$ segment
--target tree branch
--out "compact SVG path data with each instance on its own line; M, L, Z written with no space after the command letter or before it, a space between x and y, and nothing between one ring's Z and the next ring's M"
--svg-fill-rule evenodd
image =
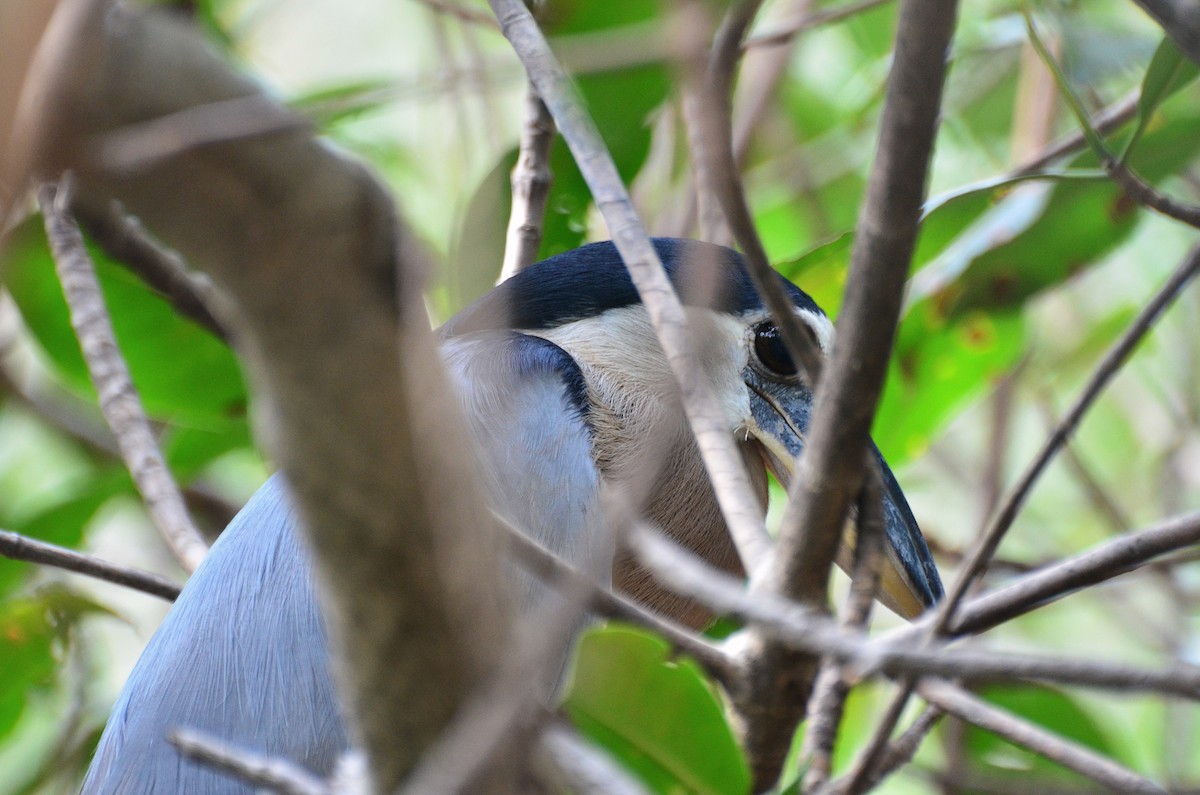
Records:
M332 795L330 788L318 777L289 760L265 757L230 745L219 739L198 731L179 729L169 735L167 739L185 757L214 767L260 789L265 789L280 795Z
M499 280L503 281L536 261L542 238L545 211L553 179L550 167L550 155L555 136L555 123L545 105L531 85L526 95L526 114L519 145L518 161L512 172L512 203L506 240L503 265Z
M0 555L12 559L56 567L134 589L170 601L176 600L182 587L155 574L124 566L8 531L0 530Z
M686 315L638 216L607 149L565 72L557 61L527 8L520 0L489 0L503 31L527 70L531 82L547 105L584 176L651 319L669 363L680 386L681 397L725 519L746 569L754 570L766 557L771 543L742 457L737 449L713 390L693 350Z
M1094 781L1121 793L1137 793L1147 795L1162 795L1166 792L1162 787L1103 756L996 707L947 682L926 680L918 684L917 691L925 700L944 711L1062 765Z
M117 442L126 465L145 503L149 516L177 560L189 572L194 571L207 553L207 544L192 522L181 494L162 455L117 342L92 261L86 250L81 233L67 211L69 189L47 183L38 188L39 202L56 267L76 335L102 412Z
M97 154L113 132L193 109L227 108L234 99L266 108L263 92L228 68L187 30L160 16L82 0L71 0L43 42L29 92L42 102L25 120L33 128L43 172L72 166L79 174L79 199L91 207L104 207L117 198L166 244L213 277L232 303L231 320L258 399L259 434L285 470L314 562L318 593L334 651L334 671L354 742L366 749L375 786L390 792L450 721L470 691L495 666L508 625L496 561L500 540L486 512L460 421L452 419L456 405L439 363L419 292L423 262L383 188L363 169L318 140L304 127L281 125L264 135L219 139L140 162L138 170L111 169ZM497 793L508 790L506 770L476 783Z

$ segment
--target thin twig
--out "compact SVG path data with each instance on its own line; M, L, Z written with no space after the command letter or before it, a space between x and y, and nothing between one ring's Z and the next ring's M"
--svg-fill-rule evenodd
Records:
M526 116L520 140L518 159L511 176L512 190L512 202L506 240L503 265L499 281L503 281L536 261L542 238L545 211L553 179L550 167L550 155L555 136L555 123L545 105L531 85L526 96Z
M1096 782L1122 793L1139 793L1162 795L1166 791L1150 780L1085 747L1057 735L990 704L947 682L924 680L916 688L922 698L946 712L1060 764Z
M145 502L149 515L177 559L189 572L194 571L207 552L207 545L189 517L185 504L159 449L126 364L121 356L91 259L87 253L81 233L67 211L68 193L67 188L46 183L39 187L39 201L44 217L46 230L78 340L103 413L118 443L127 466Z
M733 150L731 101L733 82L742 38L755 17L762 0L741 0L732 7L715 34L713 46L697 98L697 113L691 113L689 138L697 171L700 192L710 194L716 198L729 229L742 251L755 286L776 323L787 349L804 373L810 389L815 389L819 380L824 356L819 346L796 314L795 308L771 266L765 248L755 226L744 191Z
M1185 204L1159 192L1147 183L1122 160L1109 151L1090 119L1089 114L1066 77L1053 54L1041 39L1027 4L1023 4L1022 8L1030 42L1054 77L1059 88L1080 125L1081 131L1099 159L1101 165L1127 196L1142 205L1170 217L1200 229L1200 206Z
M1041 171L1062 158L1079 151L1087 146L1087 141L1083 132L1077 130L1052 143L1039 153L1026 160L1013 170L1012 174L1016 176L1032 174ZM1100 135L1107 135L1118 129L1136 116L1141 92L1135 89L1097 113L1093 126Z
M1008 494L986 529L980 536L938 610L934 631L940 633L950 626L960 602L971 584L984 570L1047 465L1062 448L1085 414L1165 310L1200 269L1200 247L1189 254L1106 354L1068 412L1062 418L1016 485Z
M1104 582L1149 563L1158 556L1200 544L1200 511L1171 519L1141 531L1116 538L1088 551L1020 577L1008 585L965 602L945 632L950 637L980 633L1084 588ZM898 642L911 642L934 622L932 617L895 632L893 638Z
M859 632L847 631L825 614L772 593L748 593L739 580L712 567L643 525L634 526L628 540L642 563L652 570L662 585L706 605L719 614L736 618L789 648L811 655L829 655L851 669L851 675L862 678L880 675L896 678L931 675L976 682L997 681L1051 682L1096 688L1169 694L1200 701L1200 667L1179 664L1157 669L1144 669L1132 666L1065 657L1058 658L953 648L942 642L926 646L897 640L891 635L872 640ZM746 644L744 634L737 635L731 645L743 658L753 646Z
M680 387L682 401L718 499L722 513L746 569L753 572L767 556L771 543L743 458L736 447L711 383L701 368L693 348L686 315L624 187L612 159L566 73L558 63L527 8L518 0L489 0L503 31L529 73L530 79L551 112L587 182L647 310Z
M280 795L333 795L326 783L317 776L290 760L264 756L229 744L206 733L185 729L176 729L166 738L184 756L228 773L257 788L264 788Z
M0 530L0 555L11 559L46 565L70 571L134 589L173 602L180 594L181 586L150 572L146 572L34 539L9 531Z
M858 513L857 540L850 592L844 612L843 625L851 629L861 629L867 626L871 609L878 590L880 567L884 559L885 520L882 508L882 485L881 474L877 466L873 466L858 498ZM808 710L810 715L801 757L809 759L809 767L804 780L807 789L817 789L826 782L832 770L833 752L846 698L852 687L852 681L845 676L841 665L831 659L824 659L815 682Z
M95 209L77 202L71 209L90 238L112 258L135 274L168 301L176 311L225 342L229 342L229 334L213 313L211 307L219 301L215 288L207 278L189 272L179 255L154 241L138 220L122 212L118 205L111 203L104 209Z

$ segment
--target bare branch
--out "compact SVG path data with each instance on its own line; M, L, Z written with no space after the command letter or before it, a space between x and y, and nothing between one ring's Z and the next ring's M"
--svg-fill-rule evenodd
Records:
M503 31L529 73L530 80L551 112L587 182L647 310L680 387L682 400L729 530L747 570L754 570L766 557L771 544L746 468L710 384L693 351L687 318L603 142L565 72L555 58L527 8L520 0L489 0Z
M979 682L1012 681L1049 682L1123 691L1157 692L1200 701L1200 667L1178 664L1152 669L1073 658L1055 658L952 648L940 642L923 647L886 636L874 640L842 628L826 615L772 593L747 593L738 580L711 567L688 552L646 528L638 527L630 534L629 543L664 586L707 605L716 612L752 624L755 630L789 648L810 655L828 655L851 669L851 675L858 677L881 675L896 678L911 676L933 676ZM760 647L754 644L754 636L741 633L729 642L741 661L758 655Z
M117 441L126 464L145 503L151 519L178 561L188 571L194 571L207 552L207 545L191 520L182 497L158 446L114 334L92 261L86 250L81 233L68 213L67 190L48 183L39 187L39 199L47 234L74 328L102 411Z
M504 261L499 281L503 281L536 261L542 238L545 211L552 183L550 156L555 134L555 123L545 105L531 85L526 96L526 115L519 146L518 161L512 172L512 203L505 247Z
M1103 582L1147 564L1156 557L1200 543L1200 512L1175 518L1141 531L1114 539L1086 552L1022 576L1002 588L966 601L945 633L951 636L980 633L1083 588ZM912 641L933 624L934 618L929 617L894 633L893 637L897 642Z
M789 503L780 531L779 553L760 584L814 605L825 603L830 567L840 539L846 508L860 488L866 442L886 370L903 295L903 287L913 251L940 106L947 52L957 13L956 0L906 0L900 11L895 59L884 107L877 153L858 226L844 305L838 320L838 335L828 371L816 391L812 423L805 452L789 492Z
M918 684L917 691L927 701L948 713L991 732L1013 743L1024 747L1118 792L1163 795L1166 791L1155 783L1095 752L1011 714L947 682L926 680Z
M1071 408L1064 416L1016 485L1009 493L985 530L980 536L939 608L933 630L940 633L953 624L955 611L970 585L984 570L1047 465L1062 448L1083 417L1136 347L1183 288L1200 270L1200 247L1190 253L1105 355Z
M169 302L177 312L224 341L229 342L227 331L213 314L212 307L220 301L211 283L206 279L190 272L179 256L156 243L136 219L121 212L120 207L114 204L102 210L94 210L88 207L72 208L89 237L111 257L134 273Z
M365 748L376 787L393 789L456 714L467 694L493 670L508 626L505 597L495 565L501 539L488 517L463 430L420 301L422 259L384 190L365 169L329 148L301 126L279 125L268 135L222 139L145 161L137 171L111 170L92 146L110 132L252 96L238 107L258 107L266 97L250 81L233 73L186 28L151 12L83 0L67 5L44 42L30 92L43 102L32 114L43 172L72 167L79 173L79 201L102 208L117 198L166 244L211 276L232 302L231 321L262 410L259 431L286 474L316 571L317 591L331 637L334 673L353 741ZM498 770L491 791L507 791L508 770Z
M135 569L7 531L0 530L0 554L7 558L51 566L85 575L130 588L170 601L178 597L181 586L155 574Z
M850 629L862 629L867 625L879 583L880 567L884 559L885 523L882 508L882 488L881 473L876 465L872 465L858 500L858 531L850 593L843 615L843 625ZM824 659L814 685L802 756L810 760L804 783L809 790L823 785L830 775L837 732L842 717L845 700L851 690L852 682L835 660Z
M776 278L754 223L743 188L734 153L732 127L732 89L742 38L761 6L761 0L741 0L732 6L716 33L711 54L705 67L702 85L694 93L695 112L689 114L689 137L698 180L698 191L716 198L727 225L742 250L755 286L774 319L789 352L804 371L810 388L815 388L820 376L823 359L822 353L795 313L794 305Z
M1077 130L1053 142L1042 151L1026 160L1011 172L1014 176L1029 175L1040 171L1060 159L1083 149L1087 146L1087 140L1082 131ZM1097 113L1094 122L1094 127L1099 134L1106 135L1118 129L1136 116L1140 97L1140 90L1134 90Z
M333 795L328 786L318 777L289 760L267 757L230 745L205 733L186 729L177 729L167 739L183 756L209 765L232 775L252 785L283 795Z

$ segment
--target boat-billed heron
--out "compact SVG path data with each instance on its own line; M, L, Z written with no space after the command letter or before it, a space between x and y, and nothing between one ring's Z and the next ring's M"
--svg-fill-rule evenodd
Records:
M608 540L602 491L617 487L642 499L645 516L677 540L729 572L741 570L681 406L674 381L643 306L614 246L607 242L588 245L541 262L506 281L452 319L440 331L440 346L485 471L494 509L563 557L665 614L696 627L708 619L702 608L666 591ZM179 756L164 737L177 726L201 730L248 750L293 760L320 774L328 774L347 743L327 666L326 640L284 481L277 475L259 490L219 539L145 649L114 709L84 784L86 793L250 793L252 787ZM766 505L768 468L786 483L803 446L812 400L736 253L713 245L666 239L654 243L690 314L695 345ZM882 584L884 602L911 617L941 597L940 579L905 498L884 465L888 552ZM808 296L781 278L799 318L824 350L832 344L832 324ZM528 610L546 591L528 583L516 597Z

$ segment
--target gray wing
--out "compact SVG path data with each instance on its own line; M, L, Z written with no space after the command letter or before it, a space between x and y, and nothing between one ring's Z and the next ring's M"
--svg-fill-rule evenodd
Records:
M144 651L115 705L82 788L85 795L196 793L200 795L249 795L254 788L180 757L164 738L175 727L196 728L252 751L291 759L325 776L348 744L328 670L327 642L315 601L306 554L299 542L284 480L277 475L260 489L215 544ZM442 347L447 366L460 391L470 432L476 438L496 510L548 547L607 582L611 570L612 548L600 510L601 479L591 458L584 379L575 361L554 344L525 334L496 333L449 340ZM521 609L529 614L553 593L519 572L513 579Z
M143 652L115 705L83 785L83 794L195 793L249 795L254 789L209 767L183 759L165 739L170 730L180 727L200 730L252 751L290 758L318 773L330 773L339 751L347 745L328 670L325 636L316 607L307 561L294 530L295 520L281 476L274 476L254 495L212 548Z
M535 336L513 332L494 332L451 338L442 345L443 359L459 390L469 429L478 444L495 510L547 548L604 583L610 583L614 546L602 506L603 480L592 457L587 390L584 375L573 358L556 344ZM553 592L531 578L519 574L515 577L522 614L532 615Z

